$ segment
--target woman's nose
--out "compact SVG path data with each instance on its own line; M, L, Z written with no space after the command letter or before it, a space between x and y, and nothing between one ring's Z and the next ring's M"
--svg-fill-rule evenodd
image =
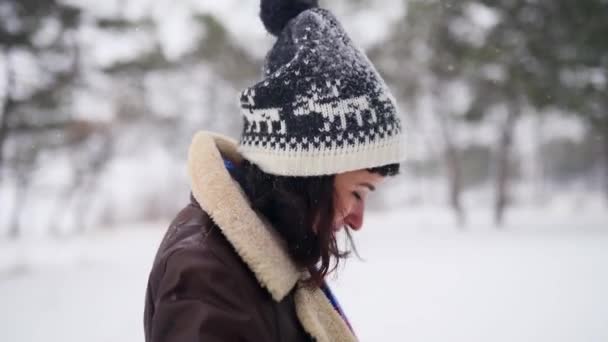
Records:
M363 211L361 210L356 210L352 212L345 218L345 223L354 230L356 231L360 229L361 229L363 222Z

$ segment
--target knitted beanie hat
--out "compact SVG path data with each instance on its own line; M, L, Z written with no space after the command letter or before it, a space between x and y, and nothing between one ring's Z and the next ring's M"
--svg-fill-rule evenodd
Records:
M256 164L264 171L271 174L289 176L313 176L334 174L398 163L404 160L405 149L401 122L397 116L396 103L384 82L364 53L355 46L333 14L327 10L318 8L316 0L261 0L261 18L267 30L278 38L265 60L263 71L265 76L260 82L242 91L240 98L244 124L238 149L244 158Z

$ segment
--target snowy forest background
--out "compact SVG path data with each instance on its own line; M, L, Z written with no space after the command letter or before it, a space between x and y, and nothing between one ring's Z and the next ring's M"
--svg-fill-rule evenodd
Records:
M175 213L187 198L188 187L184 169L185 151L194 132L200 129L218 131L237 138L242 124L234 94L259 78L262 58L274 40L258 22L256 1L164 1L4 0L0 6L0 114L0 225L3 236L14 238L34 232L55 235L81 233L93 228L131 221L166 219ZM499 225L510 206L534 206L540 210L567 198L577 209L608 198L608 97L606 93L608 57L606 2L536 1L332 1L330 7L339 15L356 42L366 50L397 96L409 139L409 159L392 191L377 199L374 207L395 209L440 204L452 208L459 222L466 225L467 211L483 206Z
M320 2L336 13L352 37L367 53L394 92L408 136L409 160L403 164L402 173L374 196L359 245L367 264L350 263L335 285L363 340L458 341L608 341L608 140L608 1L473 0L333 0ZM195 131L203 129L238 137L242 124L236 93L260 78L262 59L274 41L257 18L259 1L149 0L0 0L0 338L6 342L47 338L19 324L31 319L54 340L124 341L141 340L140 320L146 277L154 251L167 223L189 199L189 188L185 165L187 148ZM387 290L405 292L402 299L378 294L375 301L357 295L377 286L365 276L388 281ZM99 290L95 308L83 317L78 302L87 298L83 288ZM94 333L98 316L111 321L102 335ZM379 322L373 313L388 307L393 318ZM81 317L81 329L67 329L68 317ZM128 309L116 304L117 298L132 304ZM111 271L90 266L112 264ZM485 291L495 287L500 296ZM40 312L39 299L48 306ZM445 335L431 327L443 326Z

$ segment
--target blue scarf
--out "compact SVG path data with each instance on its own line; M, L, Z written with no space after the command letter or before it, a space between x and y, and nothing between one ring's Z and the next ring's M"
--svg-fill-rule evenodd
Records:
M228 171L232 173L234 171L236 171L236 167L233 162L227 159L223 159L224 163L225 166Z
M341 307L337 299L333 294L330 288L326 283L327 282L323 282L321 289L334 308L339 314L348 326L351 331L354 335L354 331L347 317Z

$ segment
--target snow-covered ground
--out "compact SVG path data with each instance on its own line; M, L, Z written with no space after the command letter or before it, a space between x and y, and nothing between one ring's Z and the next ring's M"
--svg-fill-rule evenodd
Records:
M486 214L471 215L472 224L464 233L452 227L449 213L428 209L406 209L402 212L369 214L363 231L356 234L360 254L365 261L349 260L334 281L334 288L362 341L408 341L603 342L608 341L608 217L607 211L549 213L541 211L515 211L509 217L511 224L500 232L485 224ZM116 228L66 240L32 240L15 243L0 242L0 341L16 342L25 341L143 341L142 314L147 273L166 223Z

